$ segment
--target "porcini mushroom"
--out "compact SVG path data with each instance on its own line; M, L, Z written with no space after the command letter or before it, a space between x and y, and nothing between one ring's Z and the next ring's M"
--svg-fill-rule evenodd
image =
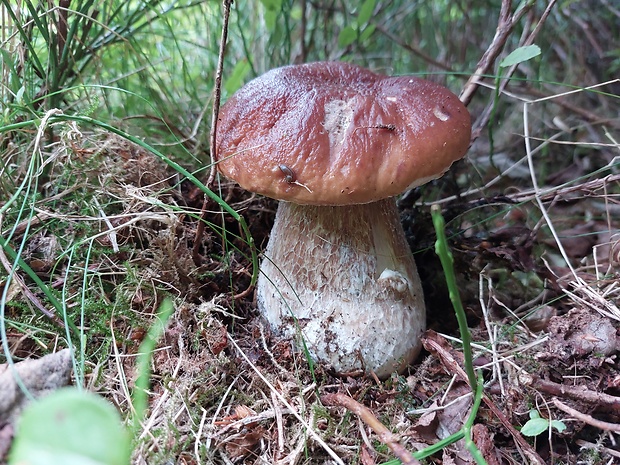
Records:
M321 62L277 68L249 82L229 99L220 110L217 135L217 153L220 172L248 190L280 200L275 221L263 260L257 286L257 309L278 335L302 338L312 357L333 367L339 374L364 369L384 378L394 371L402 371L419 353L421 335L425 327L425 305L417 269L400 222L394 196L441 176L468 148L471 130L470 115L456 96L438 84L410 76L389 77L343 62Z

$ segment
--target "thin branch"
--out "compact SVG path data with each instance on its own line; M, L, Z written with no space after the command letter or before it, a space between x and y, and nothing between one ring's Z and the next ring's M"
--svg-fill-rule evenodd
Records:
M398 437L390 431L377 419L370 409L348 396L341 393L332 393L321 396L320 400L324 405L333 406L335 405L344 407L358 416L376 433L383 444L387 445L397 458L401 461L403 465L418 465L421 463L414 458L408 450L398 442Z
M512 0L502 0L502 6L500 12L497 28L493 40L480 60L476 69L464 87L460 97L461 101L467 106L473 97L479 86L484 75L488 74L497 59L510 35L523 16L534 6L534 2L530 1L512 15L510 13ZM531 45L540 31L550 12L557 0L551 0L547 6L540 19L532 32L527 37L522 45ZM508 69L507 78L508 78L515 72L517 64ZM508 79L506 79L500 85L500 93L507 84Z
M614 396L601 392L593 391L581 386L575 386L556 383L551 381L545 380L534 374L523 374L518 377L520 382L538 391L553 395L572 399L592 405L609 411L620 412L620 397Z
M551 11L557 0L551 0L531 33L527 37L519 46L525 46L532 45L534 41ZM488 123L491 117L495 103L492 101L486 108L484 112L479 116L472 131L472 141L478 138L482 130ZM515 64L509 67L498 84L497 96L504 92L517 68L519 64ZM521 18L534 4L530 3L517 12L518 13L511 22L510 29L512 29ZM480 81L477 81L479 86ZM476 91L473 88L472 92ZM494 59L498 57L496 55Z
M564 412L578 420L595 427L604 431L612 431L610 432L620 433L620 424L606 422L604 421L598 420L571 407L565 404L556 398L553 398L552 400L555 407Z
M307 59L308 51L308 46L306 41L307 21L307 0L301 0L301 12L300 35L300 50L299 63L305 63Z
M214 98L212 112L212 122L210 136L210 155L211 161L210 172L206 185L210 190L214 181L217 170L217 153L216 137L221 97L221 88L224 58L226 47L231 6L234 0L223 0L224 14L218 61L216 72L214 88ZM201 213L196 232L192 252L192 257L194 262L197 266L201 263L199 252L202 237L204 233L207 211L208 199L205 195L203 202Z
M602 444L596 444L584 440L578 439L574 443L583 448L590 449L599 453L604 453L614 457L620 458L620 452L601 445Z
M224 15L217 68L216 72L214 94L214 98L212 116L212 124L210 136L211 170L206 186L210 188L214 180L217 169L216 136L221 97L221 87L223 68L223 64L226 47L231 6L234 0L223 0L224 11Z
M511 0L502 0L502 4L497 27L493 40L479 61L476 69L464 87L460 97L461 101L466 105L470 103L475 93L480 85L480 81L484 75L488 73L504 46L510 34L519 20L525 12L526 7L521 9L517 18L511 17L510 12L512 4Z

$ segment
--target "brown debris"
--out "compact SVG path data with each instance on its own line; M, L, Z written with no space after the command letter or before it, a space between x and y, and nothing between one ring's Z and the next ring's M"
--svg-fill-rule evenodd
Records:
M609 319L596 314L590 310L576 308L563 315L551 318L548 327L550 338L541 352L537 354L537 359L545 361L554 361L554 363L573 363L582 368L590 367L595 368L607 363L607 358L618 351L620 347L620 339L615 328Z
M500 465L500 459L498 451L494 441L494 436L491 432L488 427L482 424L475 424L472 428L472 438L477 447L486 461L488 465Z
M421 464L411 454L408 450L403 447L399 442L399 438L386 428L376 417L371 410L350 397L340 393L334 393L332 394L324 394L321 398L321 402L326 405L335 405L344 407L357 415L377 434L381 442L388 446L397 458L405 465L414 465Z

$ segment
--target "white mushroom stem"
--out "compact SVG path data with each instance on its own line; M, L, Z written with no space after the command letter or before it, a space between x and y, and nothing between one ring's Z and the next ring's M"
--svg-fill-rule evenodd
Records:
M298 344L303 339L312 357L329 364L338 372L343 373L363 369L385 378L395 371L402 371L417 355L420 349L420 337L425 325L425 307L419 276L402 228L394 199L389 198L375 203L337 207L311 206L280 202L275 222L262 264L257 287L258 308L275 332L286 337L295 337Z

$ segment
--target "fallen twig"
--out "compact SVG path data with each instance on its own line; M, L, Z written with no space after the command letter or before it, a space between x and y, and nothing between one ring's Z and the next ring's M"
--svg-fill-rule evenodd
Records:
M585 448L595 450L595 451L605 453L614 457L620 458L620 452L603 446L599 444L596 444L579 439L574 442L582 448Z
M403 465L417 465L421 463L414 458L408 450L398 442L398 437L390 431L377 419L370 409L348 396L340 393L323 394L320 399L323 404L331 406L335 405L344 407L360 417L378 436L381 442L390 448L396 457L401 461Z
M620 424L611 423L595 419L591 416L583 413L565 404L558 399L553 397L552 401L556 408L570 415L576 419L585 423L589 425L605 431L609 431L617 433L620 433Z
M275 418L277 423L281 423L283 414L290 415L288 414L293 414L293 410L289 408L284 409L280 409L275 407L258 414L248 416L226 424L220 429L209 436L213 438L220 437L232 430L239 430L248 425L261 422L262 421Z
M612 411L620 412L620 397L618 397L603 393L590 390L582 386L573 386L561 384L539 378L539 376L530 374L522 374L519 378L520 382L539 391L547 393L556 396L565 397L595 405L598 407L604 407Z

